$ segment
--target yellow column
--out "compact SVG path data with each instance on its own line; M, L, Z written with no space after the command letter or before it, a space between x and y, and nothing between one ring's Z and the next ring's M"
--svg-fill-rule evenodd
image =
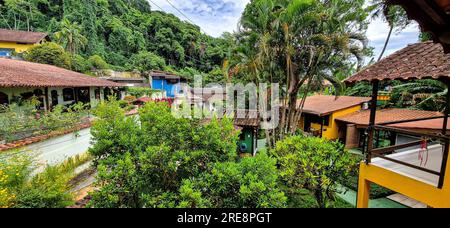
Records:
M443 190L449 193L450 196L450 158L448 158L447 163L445 175L444 185L443 186ZM450 151L449 152L448 151L450 157ZM448 149L450 150L450 148Z
M366 164L362 163L361 164L359 178L358 190L357 201L357 208L367 208L369 207L370 193L370 184L372 183L365 179L365 168Z

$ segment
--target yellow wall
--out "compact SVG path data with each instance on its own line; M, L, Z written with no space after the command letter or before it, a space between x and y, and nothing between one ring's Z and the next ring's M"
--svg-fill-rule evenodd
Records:
M449 158L447 165L446 177L444 181L444 185L441 190L436 187L394 172L371 164L367 165L361 162L360 171L357 206L359 208L366 208L369 206L370 192L370 183L374 183L416 200L434 208L450 208L450 160Z
M0 48L10 49L14 49L16 51L14 52L20 53L24 52L35 45L36 44L19 44L11 42L0 42Z
M336 122L336 118L344 116L361 110L361 105L357 105L349 108L334 112L330 116L329 126L324 126L323 137L330 140L335 140L339 138L339 130L338 126ZM313 124L315 123L311 124L311 127L317 130L318 130L322 129L320 124ZM299 125L303 125L303 122Z

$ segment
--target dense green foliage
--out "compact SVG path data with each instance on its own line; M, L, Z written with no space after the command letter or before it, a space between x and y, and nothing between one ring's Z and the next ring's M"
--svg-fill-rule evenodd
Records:
M69 54L60 46L55 43L49 42L41 45L35 46L29 49L24 55L25 60L44 64L48 64L68 69L72 68L71 67L71 58ZM82 62L77 62L79 65Z
M49 33L53 41L57 42L72 54L78 54L87 59L91 56L97 55L105 59L108 64L120 70L138 70L161 69L167 64L178 70L188 67L204 72L208 72L221 65L227 49L226 43L220 38L213 38L200 32L200 28L187 22L182 21L173 15L162 12L152 11L148 1L143 0L6 0L0 2L0 12L2 16L0 23L0 28L24 30L40 31ZM140 60L141 57L150 57L146 61Z
M72 158L61 164L55 166L41 167L38 162L30 158L34 155L26 155L22 153L12 152L0 156L0 208L63 208L73 204L73 196L70 192L70 186L69 182L75 175L75 170L78 166L87 162L88 156L80 156Z
M37 113L34 102L24 102L21 106L14 104L7 106L0 106L0 141L12 142L18 140L28 137L49 133L55 131L65 130L74 128L76 125L81 123L86 114L84 111L84 105L80 104L75 105L71 108L65 109L61 106L57 106L50 112L42 114Z
M304 188L308 189L313 192L319 207L329 207L331 202L335 199L335 193L338 184L346 181L349 176L352 169L356 163L348 151L344 150L343 145L338 142L333 142L321 138L297 136L293 136L277 143L275 148L270 153L277 158L280 166L281 177L288 187L294 190Z
M191 119L179 119L174 117L167 103L149 103L139 110L139 117L126 117L116 101L100 104L95 114L99 117L92 126L92 133L95 144L89 151L95 157L98 164L98 184L100 191L93 193L92 207L243 207L284 207L285 198L282 192L278 190L276 186L278 175L274 160L264 155L239 161L236 150L238 132L234 129L232 119L213 120L209 123L201 123L197 120ZM206 190L203 186L209 186Z
M406 83L397 81L393 82L392 97L392 101L391 99L392 106L397 107L405 108L405 107L423 110L436 111L444 112L446 105L446 100L448 89L446 85L439 81L431 79L427 79L425 80L417 80Z
M366 32L368 23L368 10L364 7L365 0L344 0L324 1L302 0L291 1L285 0L254 0L247 5L240 22L240 31L235 37L235 43L230 54L228 68L228 78L238 78L243 81L278 83L285 88L282 92L281 99L286 107L281 113L281 120L277 129L267 133L270 148L279 140L296 133L302 112L302 105L309 94L314 91L314 85L320 89L326 80L332 83L336 89L334 90L335 94L340 94L342 86L338 77L352 69L361 67L364 59L370 52L367 46Z

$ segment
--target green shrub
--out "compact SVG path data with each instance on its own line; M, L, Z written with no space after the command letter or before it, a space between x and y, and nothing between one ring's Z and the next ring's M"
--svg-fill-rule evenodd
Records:
M335 193L339 184L348 178L352 169L356 163L351 155L348 151L344 150L344 146L338 142L334 142L321 138L297 136L293 136L277 143L275 148L269 152L278 159L282 180L291 188L306 188L313 192L318 204L320 208L329 207L331 202L335 199Z
M108 64L102 57L98 55L94 55L94 56L89 57L88 62L88 66L93 70L103 70L108 69L110 68Z
M0 172L3 176L0 179L0 207L31 208L63 208L73 203L73 196L69 193L68 182L74 175L74 171L75 167L70 165L65 164L46 168L43 172L38 173L38 168L30 157L22 154L18 154L10 157L0 159ZM8 197L2 197L1 191L6 192Z
M140 97L146 96L150 97L152 94L154 90L150 89L151 88L137 87L129 87L125 89L127 93L128 94L137 98L142 98Z
M165 68L166 64L165 59L153 53L144 51L139 52L139 53L132 55L127 64L128 71L129 70L139 70L140 72L144 72L154 70L162 70Z
M71 65L72 70L79 72L84 73L90 70L90 67L88 62L83 56L79 55L74 55L72 56Z
M51 42L48 42L35 46L29 49L24 55L25 60L38 63L52 65L68 69L72 68L71 67L71 60L70 56L64 49L64 48L55 43Z
M282 191L278 188L278 171L276 167L276 160L267 156L265 153L261 153L254 157L245 158L238 162L227 162L214 164L212 171L204 174L201 178L193 181L185 181L181 189L184 192L190 192L192 196L200 195L203 197L187 197L181 198L180 207L196 207L199 205L204 205L206 201L213 207L222 208L280 208L286 206L286 197ZM198 203L199 199L203 199L202 203Z
M86 114L84 109L85 105L79 103L67 109L60 105L53 108L53 110L39 115L39 119L37 116L36 103L34 99L30 101L23 101L21 106L16 104L12 104L7 107L4 107L0 115L0 138L2 138L8 142L19 140L31 136L45 134L56 131L73 128L82 121Z

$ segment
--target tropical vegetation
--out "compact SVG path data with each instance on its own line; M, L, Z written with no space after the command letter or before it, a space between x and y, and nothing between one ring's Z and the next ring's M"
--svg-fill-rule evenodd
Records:
M177 71L188 67L206 73L221 68L222 62L227 50L227 42L222 38L214 38L202 33L199 27L179 19L173 15L158 11L153 11L147 0L50 0L8 0L0 2L0 28L32 31L47 32L52 40L64 49L66 53L59 53L53 58L63 58L54 64L82 72L90 69L72 66L67 63L66 54L77 59L77 65L84 59L88 59L92 56L103 59L111 69L132 71L136 69L142 71L161 69ZM28 60L35 60L34 56L29 56ZM46 58L42 57L37 60Z

